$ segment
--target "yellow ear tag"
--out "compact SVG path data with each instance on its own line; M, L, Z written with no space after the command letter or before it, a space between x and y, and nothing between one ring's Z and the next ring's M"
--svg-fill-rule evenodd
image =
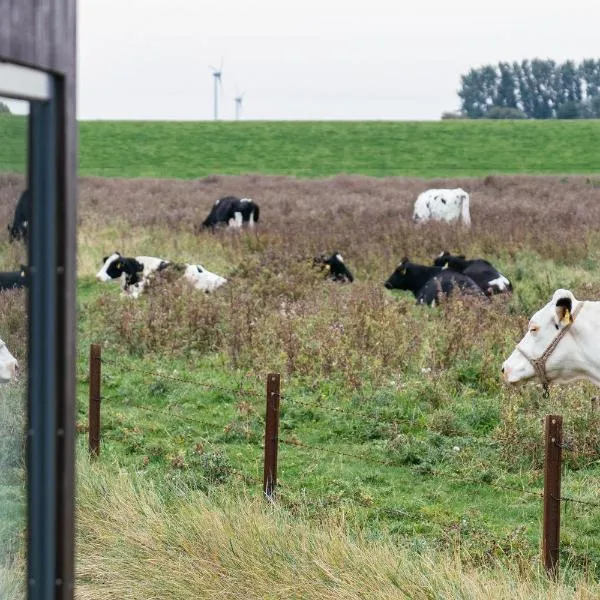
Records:
M116 268L120 268L122 267L122 263L118 262L116 264Z
M567 309L565 309L565 313L562 320L563 324L567 325L573 322L572 321L572 320L570 311Z

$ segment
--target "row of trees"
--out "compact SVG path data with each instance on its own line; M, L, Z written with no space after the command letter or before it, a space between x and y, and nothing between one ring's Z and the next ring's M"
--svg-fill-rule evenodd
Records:
M600 60L587 59L578 64L573 61L558 63L552 60L533 59L510 63L502 61L496 65L487 65L470 71L461 77L461 87L458 93L461 100L461 115L471 118L531 118L538 119L561 118L600 118Z

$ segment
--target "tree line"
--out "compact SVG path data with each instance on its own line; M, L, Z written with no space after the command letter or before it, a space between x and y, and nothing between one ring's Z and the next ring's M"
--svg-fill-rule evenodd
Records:
M578 64L570 60L560 63L551 60L534 59L517 62L500 62L496 65L486 65L479 68L473 68L466 74L461 76L461 86L458 94L461 101L460 111L462 116L470 118L531 118L535 119L568 118L600 118L600 60L587 59Z

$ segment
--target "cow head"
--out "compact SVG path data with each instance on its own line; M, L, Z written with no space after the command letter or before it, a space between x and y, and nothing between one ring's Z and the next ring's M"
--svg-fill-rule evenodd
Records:
M406 290L411 289L413 275L410 262L408 257L404 257L392 274L385 283L384 286L388 289L397 289Z
M503 378L507 383L514 384L534 378L538 374L531 361L542 357L562 330L573 322L573 312L580 303L569 290L559 289L554 294L550 302L532 316L529 323L528 330L508 359L503 363L502 370ZM578 378L583 377L581 368L578 364L578 358L580 354L577 343L577 337L567 332L548 355L544 365L546 376L549 381L568 381Z
M96 280L104 282L109 281L113 279L117 279L125 273L126 277L126 282L128 285L137 283L140 279L140 274L145 266L134 258L128 257L123 257L119 252L115 252L109 256L104 257L102 267L96 275Z

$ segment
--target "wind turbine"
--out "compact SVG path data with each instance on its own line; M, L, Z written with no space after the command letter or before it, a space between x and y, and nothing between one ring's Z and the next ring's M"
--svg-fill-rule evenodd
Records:
M246 93L243 93L235 97L236 109L236 120L239 120L242 106L242 101L245 94Z
M218 91L219 87L222 87L222 73L223 61L222 59L220 68L218 69L210 65L209 64L209 68L213 70L214 86L214 120L218 120Z

